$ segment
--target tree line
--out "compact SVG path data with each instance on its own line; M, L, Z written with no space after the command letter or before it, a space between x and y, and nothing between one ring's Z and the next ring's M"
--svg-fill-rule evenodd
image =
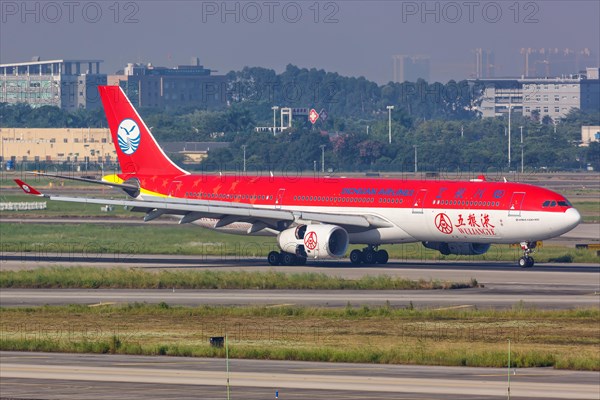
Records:
M250 67L228 73L227 106L219 110L186 107L166 110L140 108L140 113L159 141L230 141L229 148L211 151L207 160L195 168L236 169L243 164L242 145L246 148L246 166L259 170L312 170L321 168L321 146L325 146L326 169L350 171L413 171L417 155L417 168L422 171L474 169L487 170L508 170L508 146L507 121L502 118L480 118L474 103L481 93L466 82L430 83L423 81L379 85L364 78L346 77L322 70L301 68L289 64L281 74L266 68ZM585 113L575 110L559 122L533 115L532 118L513 117L511 133L511 169L519 170L521 161L521 125L524 137L523 152L525 168L584 169L589 165L600 171L600 152L597 143L587 147L579 147L582 125L600 125L600 113ZM103 110L80 110L70 113L53 106L33 108L25 104L0 104L0 127L106 127ZM294 128L279 135L254 132L254 126L272 126L273 120L272 105L292 107L307 107L327 111L328 118L313 125L304 117L294 119ZM389 144L388 105L395 105L391 114L392 140Z

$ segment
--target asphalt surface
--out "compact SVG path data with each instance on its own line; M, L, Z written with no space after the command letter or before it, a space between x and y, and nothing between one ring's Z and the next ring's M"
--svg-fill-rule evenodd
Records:
M2 398L29 399L199 399L226 399L226 362L222 359L204 359L110 355L27 353L0 352L0 390ZM509 383L506 369L345 364L257 360L229 360L231 399L275 399L276 390L280 399L353 399L459 399L463 400L507 398ZM510 370L510 391L512 399L598 399L600 394L600 373L531 368Z
M26 269L51 265L79 265L101 267L133 267L151 270L160 269L178 269L234 271L277 271L298 273L313 272L353 279L365 276L388 275L416 280L420 279L459 282L468 282L474 277L481 286L473 289L445 290L350 291L300 290L161 290L5 289L0 292L0 306L28 306L50 304L87 304L135 302L199 305L290 304L317 306L343 307L349 303L355 305L381 305L387 303L397 306L434 307L485 307L508 308L521 301L540 308L553 308L558 309L596 306L600 305L600 264L539 264L531 269L521 269L511 263L501 262L421 262L392 260L388 265L375 267L351 266L346 262L323 262L312 265L291 267L284 266L274 267L266 266L263 259L240 259L236 257L215 257L175 256L56 254L2 253L0 257L0 269Z
M0 294L0 305L4 307L23 306L77 304L130 303L157 303L164 302L171 305L195 306L200 305L293 305L335 307L370 305L413 306L419 308L473 307L482 308L510 308L522 301L528 306L534 306L541 309L565 309L595 307L600 304L600 291L591 290L586 293L572 292L565 290L533 293L526 285L518 289L493 291L488 289L387 291L359 291L351 290L335 291L313 290L170 290L74 289L3 289Z
M58 255L43 256L26 254L10 255L3 253L0 268L5 269L31 268L35 265L48 265L54 262L60 265L129 266L152 269L234 270L261 271L273 270L298 273L313 272L353 279L368 275L387 275L404 278L461 282L468 282L474 277L482 287L450 290L397 290L393 291L365 290L354 291L348 290L202 290L164 289L160 290L96 289L3 289L0 293L0 306L28 306L50 304L86 304L136 302L194 305L206 304L224 305L263 304L269 305L288 304L319 306L342 307L350 303L356 305L381 305L387 303L397 306L405 306L411 303L416 307L485 307L508 308L521 301L540 308L567 308L596 306L600 304L600 265L541 264L531 269L522 269L507 263L458 262L440 263L431 262L415 263L394 263L377 267L348 267L348 263L332 262L299 267L267 267L261 259L224 259L213 257L199 262L197 258L186 256L135 256L115 263L112 256L104 255L92 261L83 262L83 258Z

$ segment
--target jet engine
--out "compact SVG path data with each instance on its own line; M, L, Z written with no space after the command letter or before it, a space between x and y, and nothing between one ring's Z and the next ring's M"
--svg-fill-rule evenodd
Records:
M444 255L481 255L487 252L491 245L482 243L458 243L436 242L426 242L422 242L423 246L430 249L437 250Z
M282 231L277 238L278 244L282 251L306 258L323 259L339 258L344 256L347 250L349 242L349 236L346 230L336 225L315 224L309 225L301 225Z

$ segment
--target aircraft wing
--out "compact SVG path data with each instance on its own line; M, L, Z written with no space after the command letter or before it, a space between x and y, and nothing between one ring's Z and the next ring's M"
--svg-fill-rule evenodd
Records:
M61 196L45 194L16 178L15 181L25 193L57 201L92 204L121 206L130 208L134 211L147 213L143 220L149 221L166 214L182 216L180 223L188 223L201 218L211 218L219 220L216 227L223 227L236 222L262 223L266 227L281 231L295 222L318 222L336 225L355 232L380 227L391 227L391 223L375 215L364 214L358 215L332 214L285 209L261 208L247 204L204 200L190 200L166 197L162 200L145 201L141 200L122 200Z

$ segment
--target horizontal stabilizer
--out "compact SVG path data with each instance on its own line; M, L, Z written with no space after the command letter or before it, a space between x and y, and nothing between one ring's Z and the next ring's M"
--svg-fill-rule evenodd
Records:
M31 186L27 184L19 179L14 179L14 180L25 193L27 194L39 196L44 196L43 194Z
M110 182L99 180L85 178L70 176L59 175L36 172L26 172L32 175L49 177L59 179L63 179L76 181L102 185L109 186L126 190L133 191L139 191L139 186L131 184L125 183L120 183Z

